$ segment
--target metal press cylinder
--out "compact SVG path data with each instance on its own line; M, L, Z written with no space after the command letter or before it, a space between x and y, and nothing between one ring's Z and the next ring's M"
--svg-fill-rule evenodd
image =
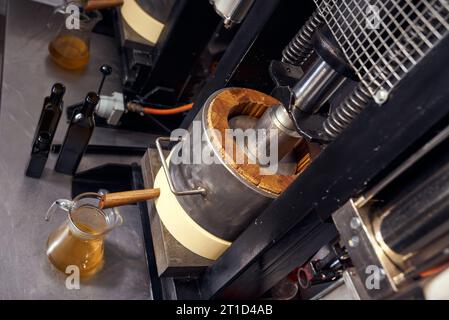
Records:
M445 165L444 167L430 175L423 181L419 182L414 189L409 192L403 194L390 203L386 211L375 223L374 227L377 239L385 250L406 259L411 256L421 253L430 252L424 250L435 243L447 233L449 229L449 165Z
M349 79L357 81L357 77L347 62L338 44L327 26L324 26L314 35L313 40L315 55L309 59L309 65L303 76L293 88L294 100L293 105L290 111L297 122L305 116L317 113L324 104L331 99L334 95Z
M215 9L218 14L225 19L225 25L230 25L233 23L241 23L242 21L249 11L254 1L255 0L209 0Z
M177 196L177 200L189 216L200 226L215 236L228 241L233 241L277 195L265 191L246 180L224 160L221 152L212 141L207 129L211 129L207 119L211 103L221 91L211 96L206 102L201 112L199 112L195 120L201 122L201 134L204 138L198 147L198 141L192 140L178 144L172 153L182 152L183 143L187 143L186 148L191 155L200 153L211 155L213 164L195 163L184 163L178 164L170 163L169 171L176 189L183 190L201 187L207 190L206 195ZM189 130L193 138L193 125Z
M260 130L266 132L266 135L259 135L257 141L250 141L248 145L249 147L249 152L257 159L263 159L271 151L271 143L275 141L277 142L276 155L278 160L282 159L294 149L298 145L301 140L300 136L297 132L293 123L286 109L282 105L278 105L267 110L264 114L258 121L254 129L259 131Z
M307 72L294 87L293 90L295 96L294 107L297 108L306 113L313 114L339 89L346 79L347 78L339 73L324 60L322 58L318 58L313 64Z

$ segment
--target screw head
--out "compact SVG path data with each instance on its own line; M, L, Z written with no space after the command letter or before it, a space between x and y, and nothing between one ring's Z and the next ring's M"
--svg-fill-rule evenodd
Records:
M381 88L375 93L374 98L375 102L380 105L384 104L388 99L389 98L389 94L385 89Z
M357 217L353 217L350 222L350 227L355 230L359 229L362 225L361 220Z
M356 247L358 246L360 242L360 238L357 236L353 236L348 242L349 246L352 247Z
M83 118L83 114L79 113L75 115L74 120L77 121L81 121Z
M224 19L224 24L225 28L229 29L232 25L232 21L231 18L228 17Z

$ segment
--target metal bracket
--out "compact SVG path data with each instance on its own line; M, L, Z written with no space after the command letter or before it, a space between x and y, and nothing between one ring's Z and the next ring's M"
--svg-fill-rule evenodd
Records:
M197 195L197 194L206 195L206 189L202 187L199 187L195 189L179 191L175 189L173 182L171 178L167 162L166 162L164 154L161 145L161 141L168 142L182 142L184 138L178 137L160 137L156 139L156 146L163 170L171 191L174 195L178 196Z
M326 144L330 142L323 129L323 123L328 118L324 115L318 114L309 114L302 112L296 108L291 108L294 102L294 94L291 88L305 75L301 67L291 65L277 61L272 61L270 65L270 75L276 87L271 93L271 95L282 103L287 108L293 122L294 122L297 132L308 141Z
M382 299L393 296L398 290L398 287L403 284L403 273L390 259L378 244L373 231L371 222L370 213L368 208L358 208L351 199L332 215L336 227L340 234L342 240L345 244L355 268L355 271L365 286L358 288L361 295L373 299ZM366 283L372 284L372 287L368 287Z
M330 142L328 138L323 129L323 124L327 117L321 114L308 114L303 112L296 108L292 108L293 103L294 99L294 95L291 88L286 86L282 87L278 87L272 92L272 96L280 101L284 106L289 106L288 111L297 131L300 135L306 139L311 142L323 143L326 144Z

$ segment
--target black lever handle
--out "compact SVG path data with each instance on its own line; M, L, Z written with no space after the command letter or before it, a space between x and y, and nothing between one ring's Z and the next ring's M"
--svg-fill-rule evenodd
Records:
M105 64L100 67L100 72L101 72L103 76L99 87L98 92L97 94L100 95L103 88L103 86L107 76L109 76L112 72L112 67L109 65Z

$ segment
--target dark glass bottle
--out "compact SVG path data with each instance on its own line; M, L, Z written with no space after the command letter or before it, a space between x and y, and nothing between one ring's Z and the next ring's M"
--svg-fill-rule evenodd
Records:
M76 171L88 145L95 126L94 116L94 112L100 98L96 93L90 92L86 97L83 106L74 112L73 114L63 143L61 149L55 168L56 171L61 173L73 175Z
M62 114L63 104L63 97L65 93L65 89L64 85L57 83L52 87L51 95L45 98L43 107L33 140L32 147L31 158L25 173L27 176L35 178L40 178L44 169L55 133Z

